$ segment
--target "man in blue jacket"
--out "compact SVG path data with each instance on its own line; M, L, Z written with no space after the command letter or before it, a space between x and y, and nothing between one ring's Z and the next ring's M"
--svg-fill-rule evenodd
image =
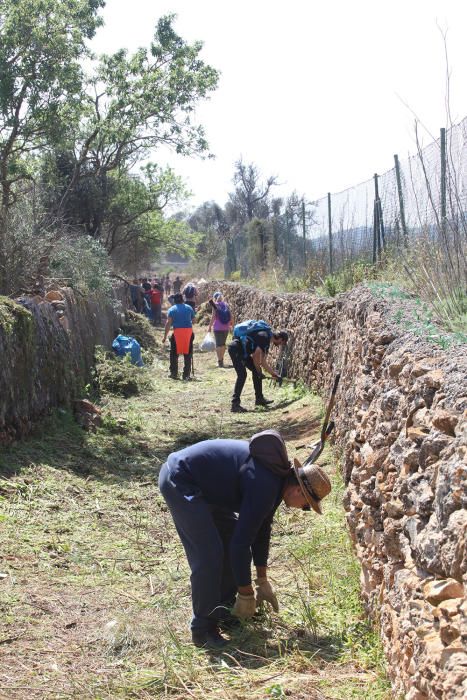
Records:
M326 472L314 465L302 468L297 459L291 468L283 439L277 431L269 430L254 435L250 441L224 439L206 440L170 454L159 475L159 486L170 510L190 566L193 614L191 626L193 644L220 648L229 642L219 632L233 616L244 618L253 617L260 602L267 601L278 612L277 598L267 577L267 564L273 516L282 500L288 506L321 512L320 501L332 490ZM256 568L256 594L252 585L251 570L252 560Z

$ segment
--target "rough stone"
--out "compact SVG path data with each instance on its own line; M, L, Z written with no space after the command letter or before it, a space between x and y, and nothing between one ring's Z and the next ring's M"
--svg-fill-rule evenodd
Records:
M444 580L428 582L423 589L425 598L433 605L437 605L443 601L458 598L464 595L464 590L462 584L453 579L446 579Z
M64 296L61 291L55 290L49 290L45 295L45 300L50 302L57 301L64 301Z
M432 419L433 426L442 432L448 435L455 437L455 429L459 421L459 417L455 414L451 412L438 408L435 412Z
M206 300L217 288L222 290L236 318L263 318L276 328L281 327L291 330L290 376L301 379L324 397L328 397L336 370L342 373L333 414L336 425L334 437L343 455L343 476L347 488L344 498L349 533L362 566L362 595L369 612L381 621L382 638L393 683L394 697L405 696L411 700L460 699L467 688L467 665L463 665L458 651L444 651L466 646L466 634L455 637L457 628L467 630L467 610L460 604L459 612L450 616L441 611L442 601L436 607L424 598L424 586L441 579L467 583L467 354L464 347L451 347L447 352L391 323L396 303L374 298L368 289L358 288L327 301L306 293L275 296L230 283L214 282L199 289Z

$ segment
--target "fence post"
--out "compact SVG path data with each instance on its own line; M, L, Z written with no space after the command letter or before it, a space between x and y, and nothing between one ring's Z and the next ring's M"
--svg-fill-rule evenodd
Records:
M286 219L286 268L289 273L291 271L291 267L290 262L291 262L290 249L290 234L289 217L288 210L287 207L285 211Z
M374 183L375 191L374 208L373 231L373 263L380 259L381 253L380 225L379 216L380 213L379 208L378 176L375 172L374 177Z
M404 202L403 197L402 187L401 180L399 159L397 154L395 154L394 157L396 175L396 179L398 194L400 214L400 220L402 229L404 245L406 247L408 247L408 233L405 218Z
M443 237L446 233L446 221L447 223L446 214L446 128L440 128L440 144L441 166L441 183L440 181L441 189L440 197L441 215L441 225Z
M328 225L329 247L329 266L330 274L333 274L333 256L332 233L332 227L331 204L331 193L328 193L327 197L328 199Z
M304 268L306 272L307 261L306 246L306 234L305 211L305 202L303 197L302 200L302 220L303 242L303 252Z

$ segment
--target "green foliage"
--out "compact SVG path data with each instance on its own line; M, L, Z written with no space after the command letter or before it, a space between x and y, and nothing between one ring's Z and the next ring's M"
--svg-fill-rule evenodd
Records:
M96 60L91 58L85 44L102 22L97 13L104 0L6 0L0 8L0 291L13 292L16 278L9 271L16 248L20 249L19 258L28 257L28 243L34 246L33 261L50 257L50 250L68 228L77 237L83 233L99 241L121 267L132 271L163 249L192 254L199 241L179 222L164 220L163 209L186 198L187 192L181 181L169 168L163 169L152 163L145 164L139 176L129 175L137 163L147 159L150 150L164 144L185 155L206 152L207 144L202 126L196 124L193 116L195 104L205 98L217 85L218 73L200 59L202 43L186 43L173 29L173 16L162 17L157 24L153 40L148 48L141 48L132 55L123 50ZM29 196L33 201L33 228L39 242L33 241L31 235L17 236L12 226L12 208L15 201L21 207ZM23 268L34 277L40 274L39 266L31 263ZM64 255L57 252L55 265L65 267ZM85 80L82 65L88 59L89 75ZM83 257L83 248L76 253L71 246L72 257ZM25 180L36 184L28 190L24 185Z
M150 378L146 369L131 365L129 353L123 357L119 357L107 351L101 346L97 346L95 350L95 378L97 387L100 392L127 398L133 396L140 395L149 389L151 385Z
M31 313L19 303L0 295L0 330L8 337L14 330L19 335L21 340L26 344L31 341L32 337L33 323L33 319Z
M238 282L241 278L241 272L240 270L236 270L230 273L230 280L236 282Z
M358 285L365 281L375 279L380 274L379 267L362 260L358 260L347 265L341 270L334 274L326 276L322 285L317 289L318 293L332 297L339 293L347 291Z
M152 326L145 316L129 310L125 314L125 321L121 327L122 333L133 337L137 340L144 351L147 358L152 360L155 355L156 344L157 342L153 326Z
M111 296L112 282L110 275L109 262L106 251L99 242L89 237L83 237L75 238L65 237L57 240L50 251L50 272L51 276L71 287L76 289L84 294L91 292L97 292Z
M29 174L23 156L32 150L40 148L46 143L55 142L61 138L70 120L74 121L81 110L83 77L81 60L88 53L85 42L93 36L101 21L97 14L98 9L104 5L104 0L71 0L65 3L60 0L4 0L0 7L0 157L2 167L2 177L0 182L4 191L19 179L29 178Z
M461 287L453 287L448 298L441 298L438 302L437 308L442 318L444 318L447 326L453 333L467 334L467 290Z
M389 282L372 282L367 285L376 296L387 299L402 302L408 299L412 303L408 306L400 306L394 313L393 320L405 330L413 333L432 343L438 345L444 349L467 342L466 326L460 326L464 331L459 330L451 333L444 332L436 322L435 312L429 304L398 286Z

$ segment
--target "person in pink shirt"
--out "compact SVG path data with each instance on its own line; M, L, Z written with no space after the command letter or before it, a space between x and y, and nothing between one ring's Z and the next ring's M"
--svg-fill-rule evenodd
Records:
M212 315L208 329L208 333L213 330L216 344L216 352L218 360L218 367L224 367L224 356L226 348L226 342L229 331L233 329L234 324L232 315L229 306L224 300L221 292L217 291L209 302L212 307Z

